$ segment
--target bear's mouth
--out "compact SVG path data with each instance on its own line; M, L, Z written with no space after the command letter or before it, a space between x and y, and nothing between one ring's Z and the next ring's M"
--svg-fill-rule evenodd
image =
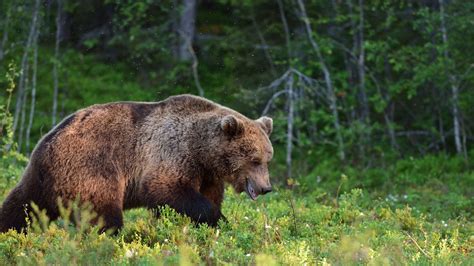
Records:
M251 182L248 177L246 180L246 184L245 188L246 192L252 200L256 200L258 196L258 195L255 190L253 184L252 186L252 182Z

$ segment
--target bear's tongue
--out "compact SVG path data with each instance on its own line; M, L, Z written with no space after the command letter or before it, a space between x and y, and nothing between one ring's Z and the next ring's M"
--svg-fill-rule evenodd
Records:
M253 187L250 181L247 178L247 183L246 187L247 193L252 200L256 200L257 196L258 196Z

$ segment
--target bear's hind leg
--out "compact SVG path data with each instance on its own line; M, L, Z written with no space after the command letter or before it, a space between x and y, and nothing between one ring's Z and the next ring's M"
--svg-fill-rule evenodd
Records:
M14 229L20 231L27 226L26 219L30 210L29 205L31 200L27 196L19 186L16 186L10 193L4 201L0 210L0 232L5 232L10 229Z

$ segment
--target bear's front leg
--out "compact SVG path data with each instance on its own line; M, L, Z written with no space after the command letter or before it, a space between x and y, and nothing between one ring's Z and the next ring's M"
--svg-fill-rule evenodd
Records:
M200 189L200 193L214 205L220 211L224 195L224 183L222 182L205 182L201 185ZM228 222L225 216L221 213L221 218L224 222Z
M183 214L191 218L195 223L205 223L211 226L215 227L222 215L219 209L216 205L211 203L208 199L191 187L180 184L162 186L158 183L150 182L143 185L142 195L147 208L154 209L159 206L167 205L176 210L178 213Z

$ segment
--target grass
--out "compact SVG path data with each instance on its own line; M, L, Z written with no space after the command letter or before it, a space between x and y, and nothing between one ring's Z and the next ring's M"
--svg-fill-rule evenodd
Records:
M254 264L263 265L282 264L299 265L394 264L451 264L474 265L474 246L473 197L469 187L474 179L473 171L457 165L457 159L433 156L420 159L410 159L402 161L387 169L372 169L358 172L348 167L338 171L336 165L323 163L312 172L320 177L309 175L299 179L296 187L292 190L278 188L274 192L259 198L256 202L251 201L244 194L238 195L227 189L223 210L229 222L218 227L196 226L187 218L175 213L172 209L163 208L158 219L145 209L136 209L125 212L125 226L117 236L98 234L96 227L89 227L87 210L73 209L84 221L74 226L64 219L48 224L43 218L33 222L28 234L11 231L0 235L0 264L179 264ZM430 175L439 170L439 161L444 161L445 171L435 177ZM376 186L372 182L387 179Z

